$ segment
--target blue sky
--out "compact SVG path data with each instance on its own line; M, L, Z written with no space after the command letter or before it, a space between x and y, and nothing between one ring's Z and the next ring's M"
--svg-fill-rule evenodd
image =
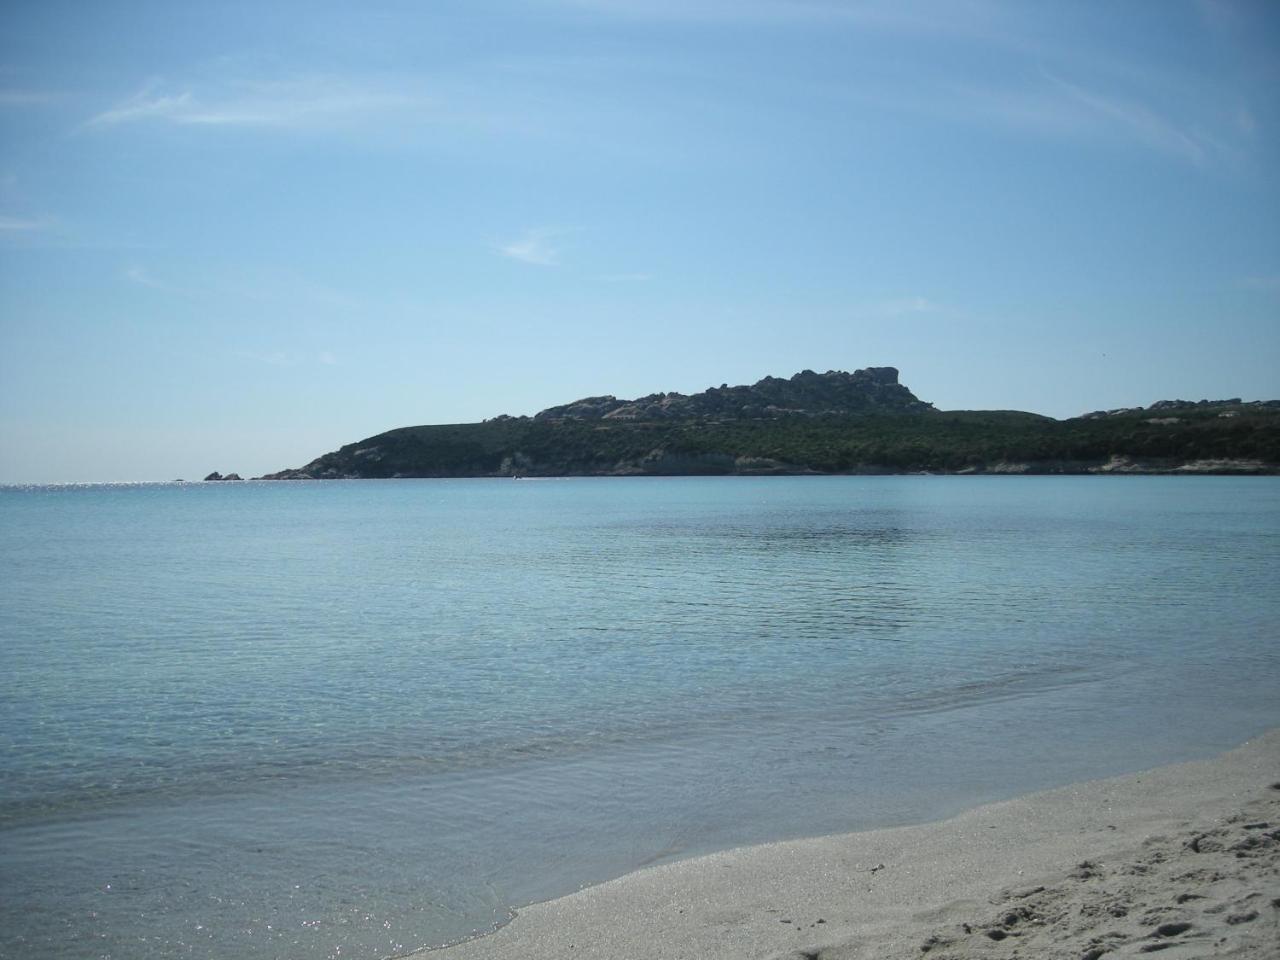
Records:
M696 390L797 372L894 364L917 395L944 408L1018 408L1059 416L1174 397L1280 398L1280 4L1227 2L1025 3L816 0L484 0L390 3L78 3L6 2L0 32L0 482L157 479L279 470L387 428L525 413L590 394Z

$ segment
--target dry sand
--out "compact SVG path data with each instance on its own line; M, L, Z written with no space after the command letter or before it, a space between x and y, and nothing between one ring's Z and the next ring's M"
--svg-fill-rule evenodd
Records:
M1157 954L1163 960L1192 957L1280 958L1280 730L1273 731L1217 758L1071 786L977 808L945 822L749 847L649 868L556 900L524 908L510 924L490 935L430 954L447 960L572 958L843 960L847 958L1063 958L1087 960Z

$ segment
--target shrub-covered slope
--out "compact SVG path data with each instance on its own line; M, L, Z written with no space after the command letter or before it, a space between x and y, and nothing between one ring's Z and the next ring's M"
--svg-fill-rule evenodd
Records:
M270 479L424 477L918 472L1075 473L1095 472L1280 473L1280 402L1165 401L1148 408L1101 412L1063 421L1016 411L936 411L899 384L893 367L865 371L798 374L789 380L769 378L749 387L721 387L691 396L657 394L633 402L600 396L546 410L532 418L500 417L485 423L404 427L345 446L300 468L269 475Z

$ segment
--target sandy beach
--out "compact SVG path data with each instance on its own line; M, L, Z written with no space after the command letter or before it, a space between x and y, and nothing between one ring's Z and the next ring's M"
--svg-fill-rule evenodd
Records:
M645 869L557 900L525 907L508 925L488 936L430 953L451 960L584 957L647 960L914 958L1068 958L1078 960L1132 956L1273 958L1280 954L1280 730L1273 730L1216 758L1079 784L976 808L944 822L747 847Z

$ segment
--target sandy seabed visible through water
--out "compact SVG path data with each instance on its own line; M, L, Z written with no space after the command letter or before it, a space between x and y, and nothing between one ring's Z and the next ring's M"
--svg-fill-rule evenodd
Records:
M510 924L491 935L426 955L452 960L530 959L571 957L661 960L861 960L873 958L1095 960L1156 955L1162 959L1224 957L1273 960L1280 955L1280 732L1277 728L1219 757L1071 786L980 807L939 823L747 847L652 868L523 910Z

